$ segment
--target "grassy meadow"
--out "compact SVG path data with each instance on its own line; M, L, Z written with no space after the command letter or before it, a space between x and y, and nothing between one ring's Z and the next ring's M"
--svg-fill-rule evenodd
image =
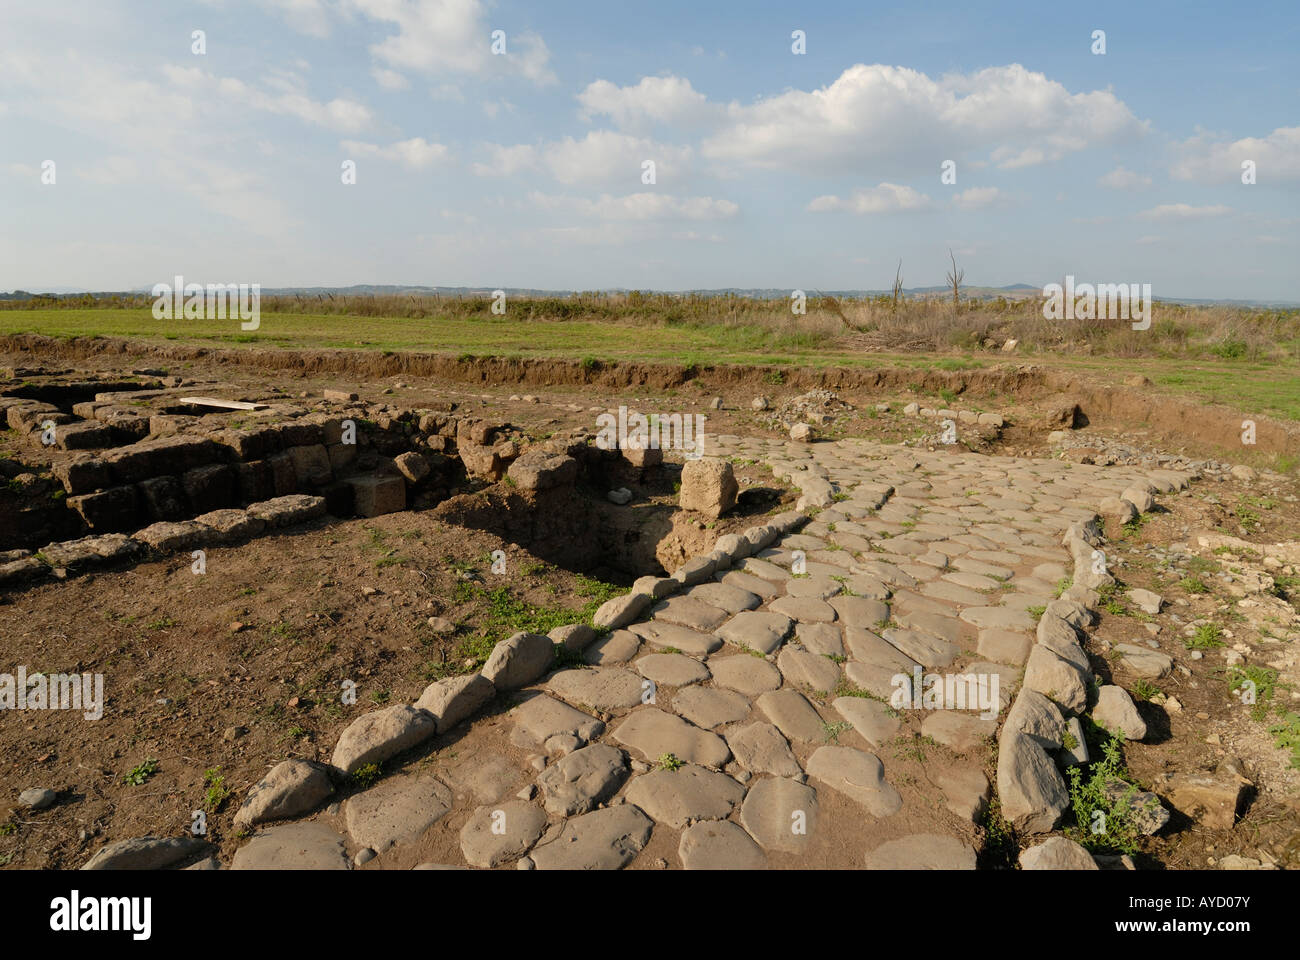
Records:
M861 298L809 297L806 314L794 315L787 300L630 293L510 299L505 316L493 315L488 297L386 296L270 296L262 298L260 328L242 332L238 320L154 319L149 296L65 297L0 302L0 334L31 332L64 338L100 336L254 349L281 348L440 352L454 355L677 362L700 365L735 364L872 367L903 366L972 369L1009 361L1053 365L1110 380L1145 373L1158 390L1300 421L1300 311L1155 303L1150 330L1134 331L1126 321L1044 320L1041 299ZM1000 349L1009 338L1019 342L1013 352Z

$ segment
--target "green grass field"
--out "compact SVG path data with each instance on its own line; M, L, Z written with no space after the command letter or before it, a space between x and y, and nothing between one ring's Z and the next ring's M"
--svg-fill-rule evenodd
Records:
M153 342L177 341L236 349L296 348L434 352L457 356L675 362L700 365L741 364L863 368L900 367L953 370L987 368L1003 362L1032 362L1111 380L1139 372L1151 378L1158 393L1224 404L1245 411L1300 421L1300 364L1289 349L1238 356L1211 349L1194 355L1099 356L1025 343L1015 355L948 345L937 351L861 350L852 335L810 314L805 329L786 318L773 323L756 314L722 319L699 317L682 320L641 315L620 318L520 319L520 312L502 317L458 308L427 316L365 315L268 310L264 302L259 330L244 333L236 320L156 320L148 308L48 308L0 310L0 334L35 333L61 338L103 336Z

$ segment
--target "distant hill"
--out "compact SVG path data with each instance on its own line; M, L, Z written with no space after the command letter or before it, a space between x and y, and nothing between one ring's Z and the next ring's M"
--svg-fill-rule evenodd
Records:
M489 287L363 284L338 287L261 287L263 296L422 296L473 297L491 296L496 288ZM703 288L678 291L641 290L642 293L709 296L734 296L758 299L787 299L794 288ZM90 291L67 287L46 288L35 292L16 290L8 293L0 292L0 300L27 300L39 296L75 297L88 295L97 298L127 295L149 295L151 285L122 291ZM961 290L963 297L978 299L1018 299L1041 296L1042 286L1023 283L995 287L963 285ZM1271 301L1236 299L1204 299L1156 296L1156 301L1192 305L1221 305L1278 308L1300 308L1300 301ZM507 287L503 289L507 296L535 298L572 296L579 293L625 294L633 291L627 288L604 288L597 291L555 290ZM842 298L872 297L891 294L890 289L825 289L805 288L804 292L810 297L826 295ZM949 295L950 288L942 286L904 288L907 297L941 297Z

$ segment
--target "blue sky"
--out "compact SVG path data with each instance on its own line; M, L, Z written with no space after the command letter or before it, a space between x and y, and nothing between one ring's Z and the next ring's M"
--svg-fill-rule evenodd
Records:
M305 285L376 283L564 289L766 287L809 290L888 287L900 257L907 286L941 284L951 247L970 284L1049 283L1071 273L1084 282L1151 282L1155 296L1300 300L1300 5L1278 2L1199 9L1185 3L995 4L558 3L534 4L472 0L212 0L184 3L67 0L7 6L0 44L0 289L141 288L182 273L188 281ZM492 30L505 30L506 54L492 54ZM1257 183L1241 183L1242 161L1255 162ZM805 31L806 54L793 54L791 31ZM192 53L192 30L205 31L206 54ZM356 184L340 182L345 160L356 162ZM1105 30L1106 54L1093 54L1093 30ZM643 161L655 161L655 184L642 183ZM956 183L941 182L941 164L955 163ZM55 183L42 183L43 163L53 160Z

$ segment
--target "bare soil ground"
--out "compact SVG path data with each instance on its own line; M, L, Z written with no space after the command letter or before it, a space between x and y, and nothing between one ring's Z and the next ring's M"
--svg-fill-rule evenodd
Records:
M480 664L494 643L527 621L544 630L584 619L613 588L693 555L722 533L750 525L758 515L791 508L794 497L762 467L736 464L741 486L768 489L732 516L707 526L676 511L671 464L625 508L605 503L602 490L582 491L589 526L603 531L587 562L558 564L510 540L511 493L505 484L461 494L433 509L348 521L327 520L208 553L206 575L195 575L183 556L43 584L0 597L0 663L51 672L102 672L109 703L102 721L51 710L15 715L0 724L0 771L7 787L0 799L0 865L28 868L77 868L105 836L120 838L188 826L194 810L207 809L210 835L226 861L239 842L230 821L247 789L286 756L326 760L340 731L361 709L415 699L430 680ZM1296 711L1296 630L1281 628L1272 640L1233 619L1229 585L1201 563L1202 591L1148 549L1178 543L1226 568L1232 565L1197 547L1197 533L1218 531L1266 544L1293 538L1300 527L1300 488L1291 478L1251 492L1199 483L1135 532L1109 531L1124 585L1150 587L1173 603L1156 619L1159 645L1190 672L1170 675L1139 708L1157 736L1128 748L1129 766L1144 786L1158 789L1161 777L1238 756L1255 785L1255 797L1235 830L1218 832L1178 820L1142 849L1143 866L1201 867L1229 852L1300 868L1300 774L1260 718L1231 699L1225 649L1244 644L1246 664L1279 662L1275 703ZM750 401L761 393L775 406L807 386L730 374L655 387L570 382L539 390L510 381L474 384L400 374L341 384L332 375L254 366L237 370L203 358L186 361L185 376L217 375L259 388L280 384L290 396L336 386L411 407L452 399L466 412L511 422L537 440L578 426L592 430L596 407L705 413L709 433L782 436ZM934 431L933 425L900 413L909 400L941 404L946 399L919 377L915 393L904 379L846 386L837 393L853 407L823 433L904 442ZM961 399L965 408L1002 412L1013 424L983 446L990 452L1053 456L1043 416L1056 395L982 387ZM1128 410L1118 403L1101 407L1087 431L1170 452L1212 456L1224 449L1145 407ZM945 749L916 739L896 746L895 783L933 800L935 816L950 817L929 777ZM424 760L447 772L483 753L512 751L499 720L491 717L472 747L452 742ZM1222 625L1227 645L1191 659L1180 629L1200 617ZM1148 625L1127 612L1106 616L1096 637L1107 643L1149 639ZM413 857L448 862L459 824L439 823ZM51 810L5 810L25 787L40 784L60 792ZM79 367L124 372L124 357L105 355L77 362ZM822 850L826 866L858 866L858 851ZM656 850L654 840L638 864L675 863L675 850ZM357 706L339 706L338 689L345 679L356 683ZM1300 586L1280 579L1279 595L1294 607ZM123 779L151 759L157 768L133 785ZM505 551L506 574L492 571L492 552ZM42 468L7 439L0 448ZM850 817L829 798L826 817ZM1101 647L1091 650L1101 671L1109 661ZM1136 680L1118 673L1113 680L1132 690ZM389 858L384 868L414 865Z

